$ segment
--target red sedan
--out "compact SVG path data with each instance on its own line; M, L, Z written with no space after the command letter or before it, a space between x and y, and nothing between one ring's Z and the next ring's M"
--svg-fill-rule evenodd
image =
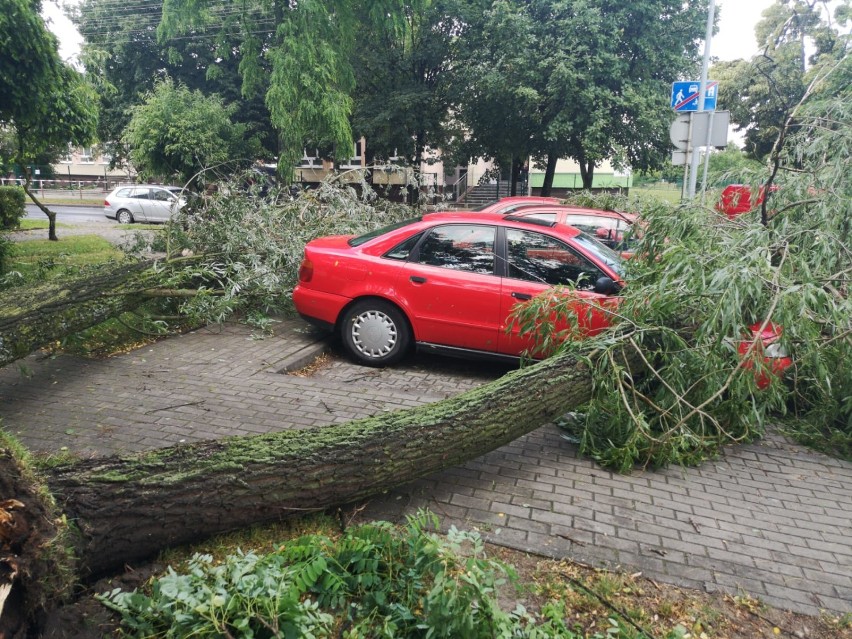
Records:
M493 203L474 209L474 212L508 214L529 206L556 205L562 204L558 198L542 196L508 196L500 199Z
M555 222L566 225L572 226L595 237L611 248L621 251L630 250L625 243L625 235L637 220L637 216L633 214L602 210L560 205L539 205L526 205L516 210L514 215Z
M453 354L474 354L503 358L517 358L531 346L529 339L520 336L517 328L507 332L512 307L555 285L572 285L575 289L579 330L594 335L609 325L604 306L617 303L622 281L622 265L619 255L579 230L552 222L511 215L498 217L493 213L432 213L359 236L335 236L316 239L307 245L293 297L297 311L310 322L338 331L348 352L360 363L378 367L397 362L414 343L420 349Z

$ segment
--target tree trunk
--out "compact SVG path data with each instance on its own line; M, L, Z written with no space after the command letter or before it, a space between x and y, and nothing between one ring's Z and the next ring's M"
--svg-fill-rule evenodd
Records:
M58 238L56 234L56 213L51 210L38 200L30 189L31 179L29 168L24 168L25 182L23 186L24 191L38 208L47 216L49 221L48 238L51 241L58 241Z
M156 284L163 276L150 269L151 263L142 261L100 265L96 274L27 288L7 290L0 295L0 367L27 355L38 348L95 325L141 304L146 297L143 290Z
M547 197L551 195L552 188L558 156L554 149L548 150L547 162L542 189L540 195Z
M592 190L595 163L590 160L587 161L584 157L580 159L579 164L584 190Z
M365 498L491 451L588 402L593 384L588 366L564 354L512 373L483 387L431 405L312 430L291 430L255 437L240 437L163 449L140 455L85 460L49 470L47 482L62 511L79 528L80 575L92 576L149 556L162 549L218 533L309 511L315 511Z
M520 159L517 157L513 157L511 162L510 177L510 181L509 196L517 196L517 186L518 180L520 173Z

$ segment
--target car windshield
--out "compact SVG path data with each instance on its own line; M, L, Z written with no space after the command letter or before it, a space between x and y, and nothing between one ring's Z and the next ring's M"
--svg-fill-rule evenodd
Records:
M580 232L573 240L588 252L596 257L602 262L606 264L617 274L621 277L624 272L623 262L619 254L602 243L584 232Z
M347 242L350 246L355 247L359 246L369 241L386 233L399 229L416 222L422 221L422 216L419 217L407 219L366 233L351 239Z

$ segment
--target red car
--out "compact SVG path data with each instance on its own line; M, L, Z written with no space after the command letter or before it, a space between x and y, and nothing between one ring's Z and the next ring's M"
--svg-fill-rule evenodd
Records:
M753 211L763 204L765 197L765 191L764 186L759 186L757 197L753 199L750 185L733 184L725 187L716 206L717 211L732 219L740 215ZM770 193L777 191L779 187L774 185L770 188Z
M529 206L554 205L560 205L561 201L557 198L540 196L511 196L502 198L496 202L474 209L474 212L507 214Z
M572 226L593 236L609 247L619 251L629 251L629 246L625 242L625 234L633 225L638 218L635 214L559 205L527 205L516 210L513 215L560 223L566 225Z
M511 215L499 217L488 213L432 213L358 236L321 237L307 244L293 298L297 311L308 321L340 332L346 350L360 363L379 367L397 362L414 343L419 349L452 354L473 354L502 358L517 358L532 346L529 338L520 336L517 328L507 333L511 308L555 285L566 284L576 286L579 331L591 335L600 332L609 324L603 307L619 302L616 294L623 284L621 259L617 254L582 231L553 222Z

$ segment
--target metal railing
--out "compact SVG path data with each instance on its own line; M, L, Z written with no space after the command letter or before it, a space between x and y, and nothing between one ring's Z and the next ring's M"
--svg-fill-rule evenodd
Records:
M466 171L460 175L459 179L451 185L452 201L457 203L460 202L468 190L468 172Z

